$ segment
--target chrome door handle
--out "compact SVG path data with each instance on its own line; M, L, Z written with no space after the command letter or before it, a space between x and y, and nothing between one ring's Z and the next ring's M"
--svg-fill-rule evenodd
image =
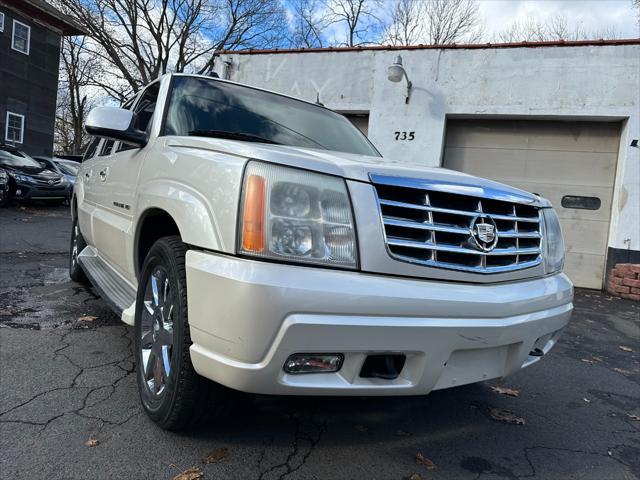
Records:
M102 182L106 181L107 176L108 172L108 168L105 168L99 172L100 179Z
M85 177L88 181L90 179L92 175L91 172L87 172L85 173Z

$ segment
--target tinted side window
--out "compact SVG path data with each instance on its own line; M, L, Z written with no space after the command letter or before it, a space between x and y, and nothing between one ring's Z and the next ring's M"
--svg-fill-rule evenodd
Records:
M136 128L142 131L146 131L149 126L154 113L158 95L159 84L154 84L147 89L141 97L137 105L135 106L134 111L136 114Z
M91 158L95 155L98 145L100 141L100 138L94 138L89 145L82 159L83 162Z
M111 139L106 139L101 149L100 156L106 156L111 154L113 150L113 148L115 141Z
M142 131L147 131L151 123L156 105L160 86L159 81L147 87L139 99L133 110L136 115L135 128ZM135 146L122 143L118 149L120 151L136 148Z

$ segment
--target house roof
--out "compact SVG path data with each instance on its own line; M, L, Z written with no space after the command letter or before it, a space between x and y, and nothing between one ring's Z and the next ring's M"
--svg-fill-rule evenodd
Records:
M69 16L64 14L43 0L0 0L0 5L32 19L39 23L59 32L64 36L81 35L87 34L80 25Z
M289 53L287 54L304 53L341 52L373 51L420 50L449 49L498 49L521 48L562 47L572 47L618 45L640 45L640 38L630 38L632 39L597 40L557 41L527 42L499 43L459 44L435 45L418 45L402 46L380 45L369 46L347 47L310 48L292 49L275 49L271 50L263 49L225 50L217 53L226 54L252 55Z

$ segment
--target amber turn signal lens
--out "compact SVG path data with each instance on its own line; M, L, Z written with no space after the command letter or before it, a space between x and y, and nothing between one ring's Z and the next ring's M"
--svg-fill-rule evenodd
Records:
M244 250L255 252L263 252L265 247L264 234L265 205L266 191L266 182L263 177L256 175L250 175L247 180L246 189L246 195L244 200L243 225L242 246Z

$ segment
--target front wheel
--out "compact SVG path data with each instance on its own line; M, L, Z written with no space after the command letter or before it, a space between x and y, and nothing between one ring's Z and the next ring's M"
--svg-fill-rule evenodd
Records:
M88 280L84 272L78 262L78 256L82 250L86 247L86 243L80 231L78 221L77 212L73 221L70 245L69 266L69 274L72 280L81 283L88 283Z
M191 343L187 312L187 297L185 263L186 248L177 235L160 239L152 246L142 268L137 292L135 318L135 350L137 370L136 374L141 403L148 416L162 428L169 430L179 430L192 425L203 417L205 412L209 415L219 413L227 404L228 391L223 387L213 384L196 373L192 365L189 350Z

